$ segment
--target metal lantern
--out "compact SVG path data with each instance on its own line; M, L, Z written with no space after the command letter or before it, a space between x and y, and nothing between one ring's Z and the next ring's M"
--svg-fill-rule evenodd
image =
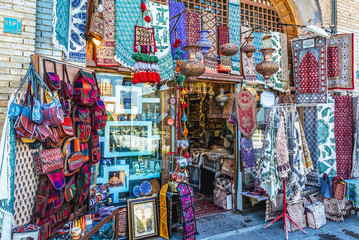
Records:
M258 51L263 54L263 61L256 65L256 71L261 74L266 81L267 84L271 76L279 70L279 64L273 61L271 57L272 52L276 50L273 48L264 48Z
M205 72L205 66L203 62L198 60L196 57L196 53L202 48L198 46L186 46L182 49L188 52L188 60L187 60L180 65L180 71L185 77L186 75L186 80L189 82L195 82L197 81L197 77L201 75Z
M241 49L241 51L245 53L248 58L251 58L253 55L255 51L256 53L257 48L254 44L253 46L253 41L254 37L250 36L249 37L245 37L246 43Z
M212 44L210 40L208 39L209 31L201 31L197 32L200 34L200 39L197 43L196 45L200 47L202 47L201 48L200 52L205 56L208 51L212 46Z
M224 89L222 88L220 88L220 93L215 99L221 107L224 107L225 103L229 100L228 95L227 97L224 93Z
M232 56L238 53L238 46L232 43L228 43L221 45L219 48L219 53L224 56Z
M209 87L208 90L207 94L208 94L209 99L212 100L212 99L215 95L214 91L213 91L212 87Z

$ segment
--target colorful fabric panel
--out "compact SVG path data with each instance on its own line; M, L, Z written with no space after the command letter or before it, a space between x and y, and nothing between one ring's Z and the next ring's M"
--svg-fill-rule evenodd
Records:
M185 183L179 183L177 187L178 195L179 193L182 209L183 218L184 232L183 230L184 237L183 235L184 240L193 239L195 239L195 234L197 234L196 221L194 211L194 195L193 188L187 184Z
M187 45L186 32L186 14L181 12L185 11L185 7L183 3L175 1L176 0L170 0L169 5L169 9L170 19L173 18L170 22L170 30L174 29L171 34L170 39L171 37L171 45L172 55L174 58L175 54L175 48L172 46L175 42L175 38L180 39L182 43L181 45L182 47ZM185 50L182 56L183 60L188 58L187 52ZM180 16L174 17L179 14L182 13Z
M228 3L228 21L230 42L236 44L237 46L241 46L241 33L240 12L240 0L229 0ZM232 68L231 73L233 74L240 75L240 61L241 57L239 51L237 54L231 57L231 66Z

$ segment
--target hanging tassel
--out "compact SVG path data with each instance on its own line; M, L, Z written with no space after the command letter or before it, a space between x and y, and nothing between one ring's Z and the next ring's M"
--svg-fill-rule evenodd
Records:
M132 82L134 84L138 84L139 82L138 76L139 77L137 72L135 72L133 77Z
M153 82L151 73L149 70L146 74L147 80L148 83L152 83Z

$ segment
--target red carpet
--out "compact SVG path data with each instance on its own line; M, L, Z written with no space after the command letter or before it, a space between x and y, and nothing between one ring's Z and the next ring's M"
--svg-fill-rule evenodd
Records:
M212 199L213 198L208 198L200 196L199 197L196 193L194 202L195 208L195 213L196 219L203 217L220 213L225 212L227 211L215 205L214 206Z

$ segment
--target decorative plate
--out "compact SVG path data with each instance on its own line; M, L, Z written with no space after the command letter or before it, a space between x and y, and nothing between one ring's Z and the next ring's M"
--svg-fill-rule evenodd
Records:
M140 187L140 191L142 194L147 195L152 191L152 186L150 182L146 181L145 181L141 183Z
M140 197L141 196L140 193L140 187L141 186L137 185L133 188L133 193L136 197Z

